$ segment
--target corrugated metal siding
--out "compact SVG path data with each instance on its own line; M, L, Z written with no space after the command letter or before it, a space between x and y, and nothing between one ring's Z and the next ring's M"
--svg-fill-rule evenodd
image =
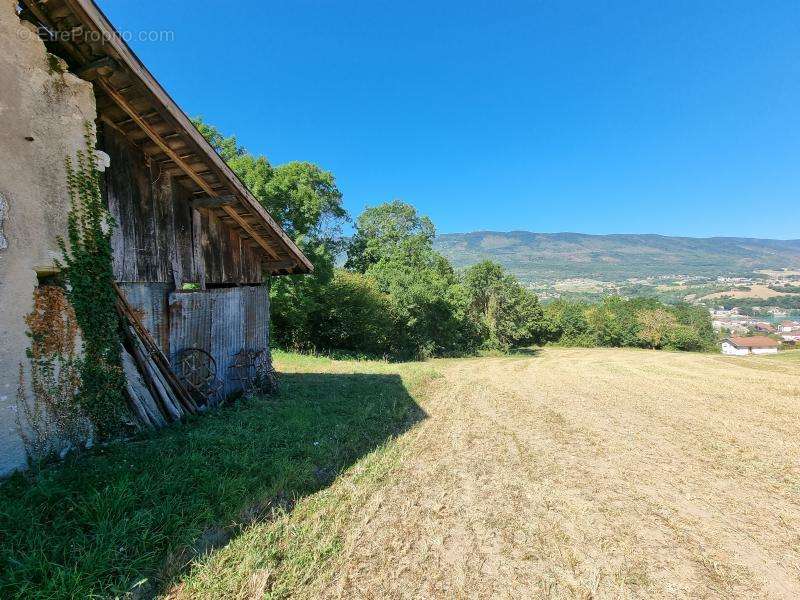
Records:
M217 376L225 385L225 394L241 390L239 382L232 379L233 372L231 368L235 361L236 354L243 350L259 350L268 348L269 338L269 298L266 286L217 289L191 292L173 292L169 294L169 346L171 350L170 358L174 360L178 353L185 348L200 348L212 355L217 363Z
M242 301L244 320L244 341L248 349L269 348L269 327L262 327L261 323L269 323L270 316L269 295L266 286L243 288Z

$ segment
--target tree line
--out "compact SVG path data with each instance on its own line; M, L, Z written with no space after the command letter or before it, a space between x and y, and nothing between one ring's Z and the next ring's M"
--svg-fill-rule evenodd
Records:
M459 272L434 247L435 225L411 205L397 200L366 208L353 222L345 209L333 175L311 163L297 161L273 167L264 156L255 156L239 145L235 137L224 137L218 130L199 119L194 124L315 265L313 275L275 277L271 284L272 340L281 346L304 351L328 352L338 351L403 360L471 354L484 349L507 351L513 348L548 343L594 346L629 346L686 350L707 350L716 341L707 312L687 305L667 306L655 300L608 298L597 304L557 301L542 306L537 296L495 262L483 261ZM351 222L355 233L348 239L342 235L344 226Z
M774 296L770 298L745 298L741 297L735 298L728 296L724 296L719 298L715 298L713 302L714 306L720 306L726 309L739 308L748 311L747 314L752 313L753 309L759 307L774 307L792 311L796 311L800 310L800 295L792 293L790 295L778 296Z

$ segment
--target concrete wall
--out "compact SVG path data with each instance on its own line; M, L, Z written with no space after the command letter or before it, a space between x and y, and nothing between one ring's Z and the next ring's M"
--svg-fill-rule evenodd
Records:
M27 364L25 352L28 345L23 318L32 309L32 293L37 282L35 267L51 265L58 254L56 237L65 233L68 204L64 159L84 147L84 122L96 120L95 101L91 84L71 75L53 69L43 44L26 24L21 23L15 13L16 0L0 0L0 222L0 390L0 477L25 463L24 449L17 433L14 411L19 363Z
M752 353L757 355L766 354L777 354L778 350L777 348L753 348Z

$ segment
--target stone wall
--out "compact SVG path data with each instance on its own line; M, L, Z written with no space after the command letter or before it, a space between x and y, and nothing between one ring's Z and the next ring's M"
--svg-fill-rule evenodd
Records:
M17 19L15 0L0 0L0 477L25 464L24 448L18 434L14 411L20 363L28 365L25 351L28 345L23 318L32 308L32 294L37 282L37 269L50 266L58 255L57 237L65 234L68 197L64 160L84 147L84 122L94 123L96 113L92 85L64 71L64 65L49 54L30 26Z

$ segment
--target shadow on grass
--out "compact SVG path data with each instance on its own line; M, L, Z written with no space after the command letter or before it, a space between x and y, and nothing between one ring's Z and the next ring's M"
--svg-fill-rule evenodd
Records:
M542 352L542 348L538 347L523 347L521 348L517 348L511 349L508 353L509 355L516 356L534 357L540 355Z
M274 398L245 400L190 422L128 443L100 449L30 476L17 475L0 488L0 598L119 596L135 588L147 597L184 570L195 555L225 544L245 526L278 510L289 511L297 500L330 484L338 474L375 448L426 417L398 375L295 373L281 375L281 392Z
M476 358L487 358L530 357L535 357L540 355L543 350L541 347L520 347L518 348L512 348L506 351L494 350L485 350L480 352Z

